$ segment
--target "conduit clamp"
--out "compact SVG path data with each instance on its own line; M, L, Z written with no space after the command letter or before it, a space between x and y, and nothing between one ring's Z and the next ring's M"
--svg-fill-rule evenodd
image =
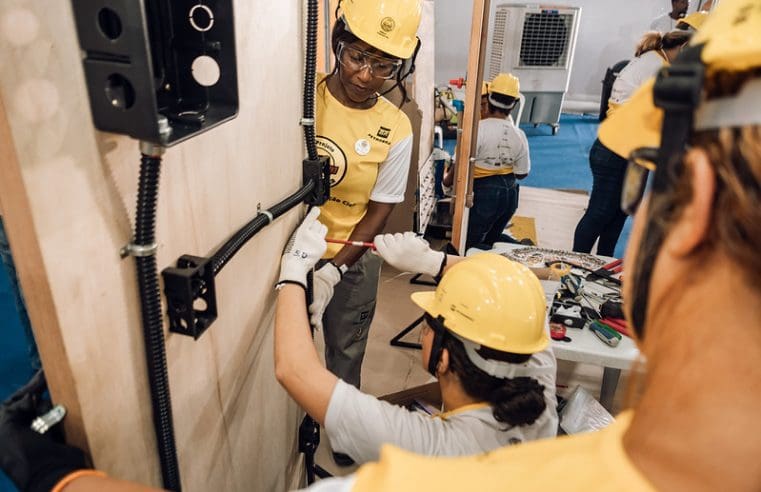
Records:
M268 220L268 224L270 224L274 221L274 217L272 213L268 210L263 210L265 211L260 211L259 214L262 215L266 216Z
M149 245L141 245L130 243L124 246L120 250L120 256L122 259L128 256L139 257L146 257L155 255L159 245L155 242Z
M313 118L301 118L299 123L300 123L301 126L314 126L315 124L315 119Z

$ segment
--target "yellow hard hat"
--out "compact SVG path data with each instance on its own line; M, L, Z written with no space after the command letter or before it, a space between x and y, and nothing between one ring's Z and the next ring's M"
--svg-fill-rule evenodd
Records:
M520 88L519 79L515 76L509 73L500 73L494 78L489 86L489 93L494 94L498 94L508 96L515 98L519 98Z
M724 0L710 15L691 41L690 47L702 47L699 58L705 68L705 78L711 78L716 72L746 72L761 66L761 11L758 0ZM654 95L655 78L641 86L630 99L614 112L599 127L599 139L604 145L617 154L626 158L637 148L646 147L660 148L664 110L655 106ZM701 102L700 107L706 106L712 109L696 112L694 127L703 129L736 126L761 118L757 101L749 104L728 104L732 97L707 103ZM661 75L668 73L669 68L664 68ZM724 109L716 109L720 104Z
M677 27L681 29L681 23L691 27L695 30L698 31L708 16L709 13L706 11L697 11L688 15L681 19L677 23Z
M521 354L531 354L542 351L550 344L545 328L546 302L544 292L538 279L527 267L497 254L483 253L463 260L449 269L434 292L417 292L412 294L411 299L432 317L441 319L445 328L457 336L485 347L500 351Z
M416 35L422 13L422 9L419 0L342 0L340 7L344 19L349 29L353 34L373 47L391 55L403 59L411 58L419 41Z

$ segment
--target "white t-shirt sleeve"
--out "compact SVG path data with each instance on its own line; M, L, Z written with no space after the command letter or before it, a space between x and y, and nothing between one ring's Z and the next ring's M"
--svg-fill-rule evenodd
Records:
M435 453L438 438L442 433L440 428L443 424L441 420L432 418L380 400L370 395L361 392L349 384L339 380L331 397L325 419L325 428L334 451L345 453L361 464L378 459L382 445L388 443L410 451L429 455Z
M410 135L391 146L386 159L380 164L377 179L370 196L370 200L383 203L400 203L404 201L404 195L406 187L410 164L413 144L413 136Z
M525 133L520 129L516 128L521 144L515 160L513 164L513 170L514 174L523 175L529 174L531 167L528 142Z

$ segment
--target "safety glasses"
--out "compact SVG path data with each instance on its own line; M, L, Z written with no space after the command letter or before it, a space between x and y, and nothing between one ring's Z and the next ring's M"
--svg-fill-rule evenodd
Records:
M397 74L403 63L402 60L385 58L362 51L347 45L343 42L338 43L337 58L340 64L348 70L359 71L369 67L370 74L375 77L388 80L393 78Z
M624 181L621 197L621 208L627 215L633 215L636 211L642 200L647 189L650 172L655 170L655 165L658 155L658 148L646 147L642 147L634 150L630 155Z

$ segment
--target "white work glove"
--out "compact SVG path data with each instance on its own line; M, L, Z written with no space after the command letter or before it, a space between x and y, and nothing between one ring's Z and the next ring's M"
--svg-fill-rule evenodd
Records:
M385 234L378 235L373 239L378 254L389 264L401 271L427 274L433 277L440 275L445 265L446 253L432 250L426 241L412 232Z
M315 272L313 279L313 301L309 307L310 319L311 325L316 329L322 329L322 321L324 313L333 295L335 285L339 283L342 277L342 273L332 262L328 262Z
M321 212L318 208L314 207L307 215L299 227L294 231L287 244L281 259L281 267L278 285L285 283L295 283L307 288L307 275L315 266L327 249L325 238L328 229L316 219Z

